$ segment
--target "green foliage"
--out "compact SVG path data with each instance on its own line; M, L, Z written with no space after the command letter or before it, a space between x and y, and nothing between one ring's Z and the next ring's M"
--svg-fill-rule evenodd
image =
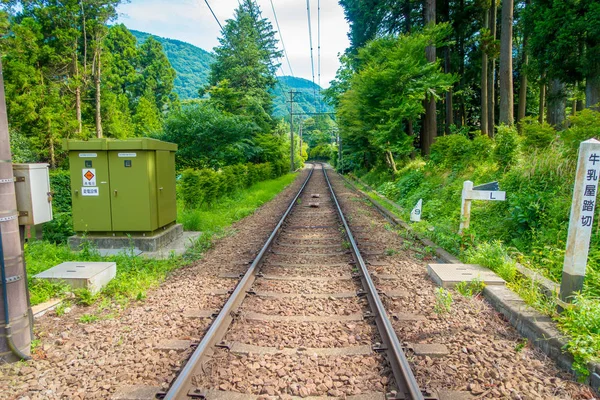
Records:
M484 282L477 278L475 278L470 281L463 281L458 283L455 288L457 292L466 297L472 297L478 295L483 291L486 286Z
M179 148L176 154L178 168L204 168L208 167L215 168L247 161L256 150L251 142L256 130L245 118L221 112L209 104L191 104L170 115L165 124L164 134L158 136L159 139L178 144Z
M451 168L455 170L459 170L476 163L486 162L489 158L491 153L493 144L487 135L476 134L475 138L472 140L461 134L454 134L436 138L435 142L431 147L430 159L433 164Z
M569 128L560 134L561 138L566 145L567 153L571 157L576 158L579 150L580 143L591 138L600 139L600 112L595 111L588 109L586 109L569 118Z
M76 302L81 305L87 306L91 306L96 300L96 296L93 295L88 289L84 288L78 288L80 289L76 289L72 292L74 293Z
M500 166L506 169L514 163L518 154L519 148L519 139L517 131L514 127L510 127L503 125L497 127L498 131L495 137L494 157Z
M282 168L274 168L272 164L268 163L256 164L249 163L245 165L240 164L232 166L225 167L219 171L215 171L207 168L199 170L185 169L181 176L179 193L185 210L194 209L204 205L210 206L218 199L242 189L250 187L256 183L281 176L284 171Z
M384 163L391 165L390 157L398 156L405 157L414 151L414 138L407 134L407 122L417 120L424 112L423 101L431 96L437 98L452 87L457 77L442 72L438 63L429 63L425 56L425 48L433 43L441 45L448 32L447 25L442 25L421 32L395 37L388 36L371 41L363 48L359 50L357 58L360 68L351 78L349 89L339 96L338 116L344 147L351 155L351 160L360 166L371 167L371 164Z
M68 0L57 5L51 2L17 2L19 7L10 8L9 25L3 35L2 50L8 117L13 138L11 145L17 161L40 161L50 163L52 168L63 166L66 161L66 155L59 145L64 138L86 139L96 133L96 102L99 101L102 131L105 137L124 138L148 133L162 128L163 114L177 106L177 97L172 91L175 74L158 42L148 39L138 47L135 38L123 24L109 26L117 16L116 8L121 0L106 0L87 2ZM96 81L100 89L97 94Z
M95 322L100 318L96 315L92 314L84 314L79 318L79 322L87 324L87 323L91 323Z
M451 307L453 302L452 293L449 291L441 287L440 287L435 290L435 300L434 311L438 314L443 314L451 312Z
M516 264L510 257L505 247L503 247L501 241L493 241L479 244L476 248L468 248L464 254L465 259L469 263L478 264L489 268L495 272L506 281L513 281L517 272L516 268Z
M528 149L535 149L548 147L557 137L557 132L553 127L546 123L540 124L536 118L528 117L519 122L521 132L524 138L522 142L523 148Z
M566 348L575 356L574 369L583 376L588 376L587 362L591 360L596 362L600 361L600 307L598 307L599 298L587 298L578 294L575 300L572 307L567 307L564 311L558 318L561 328L568 332L570 337Z
M178 222L182 223L185 230L194 231L200 231L206 234L218 234L227 226L253 213L256 208L269 201L295 178L295 174L287 174L276 179L271 179L257 183L245 189L238 190L231 194L221 198L211 206L205 204L199 207L185 209L181 203L178 212ZM198 246L204 247L209 244L205 243Z

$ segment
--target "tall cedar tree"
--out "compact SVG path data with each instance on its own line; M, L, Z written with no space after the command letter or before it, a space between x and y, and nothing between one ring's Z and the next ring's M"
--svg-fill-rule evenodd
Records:
M222 110L238 115L250 116L262 131L269 131L275 126L271 117L272 107L272 100L270 92L277 82L275 72L279 65L275 62L283 53L277 50L277 41L271 23L266 19L262 17L258 5L252 0L244 0L236 10L234 18L227 21L219 38L220 46L213 49L216 55L215 61L211 66L211 72L209 78L210 87L209 92L214 103Z

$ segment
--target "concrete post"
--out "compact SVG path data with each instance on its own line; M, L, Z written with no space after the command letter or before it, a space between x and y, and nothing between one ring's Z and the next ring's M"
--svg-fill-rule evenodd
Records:
M459 230L458 234L462 234L464 230L469 228L470 223L471 205L471 200L467 195L472 191L473 187L473 181L465 181L463 185L462 197L461 208L461 217Z
M0 359L7 361L15 361L30 355L30 344L32 339L30 331L29 308L27 297L26 275L23 258L20 236L10 145L2 69L2 65L0 60L0 230L3 258L5 269L3 274L6 280L6 294L3 289L4 285L0 284ZM4 309L8 310L9 322L6 326L6 313ZM5 293L8 299L8 308L4 301Z
M568 302L572 301L574 292L581 291L583 287L589 249L589 245L592 229L600 169L600 142L594 139L590 139L581 143L579 153L570 218L563 272L560 293L560 298L564 301Z

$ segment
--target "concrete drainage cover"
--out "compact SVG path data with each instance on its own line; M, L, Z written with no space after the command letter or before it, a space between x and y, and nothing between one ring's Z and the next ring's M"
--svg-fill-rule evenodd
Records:
M500 277L490 270L481 266L473 264L428 264L427 268L428 274L436 284L445 288L452 288L461 282L468 282L477 279L489 286L494 285L504 285L505 281Z

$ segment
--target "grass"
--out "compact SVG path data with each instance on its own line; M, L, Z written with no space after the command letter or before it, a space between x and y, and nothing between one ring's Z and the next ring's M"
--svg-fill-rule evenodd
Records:
M161 283L170 271L181 267L201 258L203 253L212 246L214 240L226 234L225 229L233 223L253 213L259 206L272 199L295 179L296 174L288 174L279 178L258 183L247 189L241 190L229 198L221 199L210 207L205 206L197 210L180 210L178 221L184 224L184 229L203 232L182 257L173 256L165 260L148 259L128 252L113 256L102 257L92 246L84 245L79 252L74 252L65 244L55 244L45 241L32 241L25 245L25 256L28 272L31 304L36 305L54 298L64 298L70 295L71 290L67 285L32 279L33 276L65 261L111 261L117 263L117 275L100 293L93 295L86 289L73 290L74 300L77 304L88 306L100 302L100 308L105 309L111 308L112 301L122 307L131 301L143 301L148 291ZM55 310L59 316L64 314L69 305L65 302ZM80 321L86 323L94 322L93 316L85 314Z
M245 190L241 190L230 197L220 199L214 204L209 206L205 205L197 209L189 210L183 209L183 206L180 202L178 209L178 221L183 224L185 230L192 231L210 232L217 233L223 228L253 213L258 207L274 198L281 190L295 179L296 174L290 173L276 179L261 182L256 184Z

